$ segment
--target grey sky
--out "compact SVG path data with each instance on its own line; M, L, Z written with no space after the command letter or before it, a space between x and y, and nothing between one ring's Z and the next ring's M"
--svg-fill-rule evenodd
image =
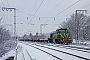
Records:
M86 13L90 15L90 7L89 9L90 5L90 0L79 0L81 1L77 0L44 0L44 1L42 0L4 0L0 0L0 14L1 12L0 17L2 17L3 15L2 24L13 24L13 12L7 11L9 12L5 11L3 12L1 9L1 7L15 7L17 10L17 33L18 35L22 35L26 33L27 34L29 34L31 32L33 34L37 33L36 32L40 33L40 24L49 24L45 26L42 26L42 29L43 33L49 33L57 29L58 28L58 24L61 24L64 20L65 22L66 18L69 18L71 14L75 13L75 10L80 9L84 9L88 10L88 13ZM76 2L78 1L80 1L68 9L66 10L65 9L67 8ZM7 28L11 29L9 30L13 32L13 25L12 27L8 26ZM41 7L39 9L38 8L39 6ZM19 24L19 23L23 23L24 24ZM41 4L41 2L43 1L43 3ZM35 15L35 16L32 15L36 14ZM40 16L40 21L39 19ZM65 11L63 11L64 9ZM55 21L54 19L55 17ZM41 6L40 5L40 3L41 5ZM33 24L35 25L32 25Z

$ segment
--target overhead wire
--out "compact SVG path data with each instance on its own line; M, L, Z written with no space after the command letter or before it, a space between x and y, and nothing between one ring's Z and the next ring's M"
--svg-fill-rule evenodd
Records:
M67 10L68 9L73 6L81 0L78 0L78 1L68 7L56 15L53 17L55 17L60 14ZM45 23L52 19L52 18L47 21ZM69 15L68 13L66 16Z
M48 12L45 16L47 15L60 5L64 0L61 0L57 5ZM53 17L39 17L39 21L40 19L41 18L55 18Z
M28 15L29 16L39 17L40 16L35 16L22 11L18 9L17 8L18 11L23 13L24 14Z
M54 16L55 17L62 13L76 4L80 1L82 0L79 0L77 1L73 4L68 7L59 13ZM45 22L45 23L52 19L52 18L48 20Z
M64 16L67 16L75 12L74 10L73 12L71 12ZM81 8L82 9L87 7L90 6L90 4L87 5Z
M2 16L0 19L0 23L3 18Z
M58 3L60 4L58 4L48 12L45 16L47 15L60 5L64 0L62 0Z
M90 4L87 5L81 8L82 10L82 8L86 8L86 7L90 6ZM75 12L75 11L72 12L66 15L65 16L69 15ZM50 28L49 27L49 29L50 29Z
M36 11L35 12L33 16L30 20L29 23L31 21L39 9L44 1L45 0L43 0Z
M8 20L12 20L11 19L11 10L10 12L10 19L9 19L9 15L8 12L7 12L6 16L7 14L7 18L6 19ZM2 21L5 22L4 24L5 24L7 23L4 21L5 19L4 9L3 12L3 16L2 17L4 20ZM3 6L2 8L2 10L5 6L2 0L1 1ZM8 0L6 0L8 7L10 7ZM14 28L10 29L10 30L14 30L12 29ZM7 10L5 11L9 11Z
M74 5L80 1L81 0L78 1L67 8L61 12L54 16L55 17L60 14L62 13ZM68 13L68 15L69 15L69 14ZM34 15L33 14L33 16L34 16ZM46 18L47 18L47 17L46 16Z
M37 0L36 1L30 13L31 15L32 13L34 8L35 8L37 1ZM26 21L25 22L29 19L30 16L28 16ZM32 16L34 16L33 14ZM36 16L35 15L35 17L36 17Z
M62 13L73 6L79 2L80 1L82 0L78 0L78 1L68 7L56 15L53 17L55 17L60 14Z
M56 8L65 0L61 0L57 5L48 12L45 16L46 16ZM39 21L40 19L41 18L55 18L53 17L39 17ZM38 22L38 21L37 20L37 22Z
M82 8L85 8L89 6L90 4L87 5Z
M1 0L2 6L3 4L2 10L4 6L5 8L5 6L2 0ZM5 16L4 17L4 12L3 10L3 15L1 19L2 20ZM6 0L8 5L9 6L8 0Z
M60 14L67 10L68 9L73 6L81 0L79 0L77 1L73 4L68 7L56 15L53 17L55 17ZM49 20L44 23L45 24L47 22L53 18L50 18ZM58 5L57 4L57 6L58 6Z
M3 9L2 11L3 8L1 7L2 12L3 10L3 14L0 20L4 19L5 18L4 13ZM1 0L1 4L2 4L4 8L5 6L2 0ZM4 22L4 21L3 20L3 22Z
M2 0L1 1L2 4L5 8L5 6Z
M8 0L6 0L9 7L10 7L9 2L8 4Z
M38 17L36 16L35 15L41 6L44 1L45 0L43 0L35 12L33 16L32 14L32 17L29 22L35 17ZM25 28L30 24L32 23L28 23L26 27L23 28ZM37 1L36 0L36 2L37 2ZM35 2L35 4L36 4L36 3ZM34 6L35 6L35 5L34 4Z
M32 17L29 21L30 22L32 20L39 9L44 1L45 0L43 0L37 9ZM32 23L28 23L26 27L23 28L25 28L30 24Z
M30 13L31 14L35 6L36 6L37 0L36 1Z
M53 17L55 17L60 14L67 10L68 9L73 6L81 0L79 0L77 1L73 4L68 7L56 15ZM52 19L52 18L47 21L45 23Z

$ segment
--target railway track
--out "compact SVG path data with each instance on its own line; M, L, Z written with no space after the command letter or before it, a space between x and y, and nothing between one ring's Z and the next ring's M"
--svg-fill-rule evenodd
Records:
M28 51L26 50L25 50L22 52L23 60L33 60Z
M60 60L64 60L50 53L39 48L35 47L31 45L28 46L30 46L42 51L56 58Z
M63 50L58 50L59 49L51 48L51 47L47 47L48 45L47 46L44 46L39 44L30 44L28 43L26 45L32 46L30 46L41 51L42 51L50 55L53 57L57 58L58 60L69 60L69 59L64 59L61 57L64 55L68 56L70 58L71 57L72 58L73 57L74 59L76 59L76 60L90 60L90 58L87 57L86 56L85 57L77 54L74 54L69 52L63 51ZM51 51L55 52L56 54L54 54L50 52ZM57 56L57 54L60 54L60 56ZM59 45L56 46L58 48ZM62 48L65 48L65 47L62 47ZM85 53L88 53L88 52L85 52ZM54 45L53 47L55 47ZM48 50L45 49L48 49ZM73 50L73 49L70 49ZM48 50L50 50L48 51ZM52 46L52 45L51 45ZM69 49L69 48L68 49ZM90 54L89 54L90 55ZM62 56L61 55L62 55Z
M47 58L47 60L50 60L50 58L48 58L49 56L52 57L51 60L54 58L54 60L61 60L60 58L57 57L55 58L55 56L48 53L48 52L45 52L38 49L32 47L34 47L28 46L28 44L24 44L24 43L22 44L20 43L21 46L23 46L24 49L22 49L22 53L20 55L22 55L22 59L21 60L39 60L39 58L40 58L40 60L42 60L42 58L40 57L41 56L41 54L39 54L36 52L35 51L39 51L40 53L44 53L42 55L44 54L45 55L46 54L46 58ZM33 50L36 50L34 51L35 52L34 54L36 54L33 56ZM38 58L36 57L37 54L40 55ZM18 56L19 60L21 59ZM29 47L27 48L27 46ZM24 48L25 46L26 48ZM58 58L58 59L56 59L56 58ZM31 53L32 50L32 53ZM30 48L28 49L28 48ZM48 55L49 54L49 55Z
M83 59L88 60L90 60L90 59L83 57L73 54L66 52L55 49L43 46L37 45L35 46L38 46L43 47L49 49L60 52L73 56Z
M83 57L73 54L66 52L58 50L51 48L43 46L38 45L39 47L47 48L47 49L59 52L69 55L82 59L86 60L90 60L90 59ZM28 45L42 51L56 58L60 60L64 60L58 57L53 54L41 49L34 46L33 47L34 43L33 45ZM36 46L37 46L37 45L36 45Z
M79 47L75 46L63 45L59 45L61 44L57 45L53 44L55 45L51 45L47 44L48 46L51 46L56 47L69 49L79 51L90 53L90 48L89 47L87 48ZM46 45L46 44L42 44L42 45ZM40 43L39 42L39 44L40 44ZM32 43L32 45L33 45L33 44ZM34 45L35 45L35 44L34 43Z
M23 60L25 60L24 53L22 51Z
M48 44L48 43L44 43L42 45L54 46L54 47L60 47L60 48L63 48L63 47L68 49L68 48L73 50L77 50L77 51L83 51L83 52L87 52L90 51L90 46L84 45L85 47L79 47L80 46L80 44L78 45L73 44L73 46L70 46L70 45L63 45L63 44L58 44L57 46L56 44ZM38 44L41 44L41 43L38 43ZM87 51L85 51L86 49ZM76 49L73 49L76 48ZM83 45L81 44L81 45ZM86 47L86 48L85 48ZM81 50L82 49L82 50ZM84 50L84 51L83 50ZM90 53L90 52L89 52Z
M73 46L70 46L66 45L68 46L62 45L49 45L47 46L52 46L57 47L69 49L79 51L90 53L90 48L85 48Z

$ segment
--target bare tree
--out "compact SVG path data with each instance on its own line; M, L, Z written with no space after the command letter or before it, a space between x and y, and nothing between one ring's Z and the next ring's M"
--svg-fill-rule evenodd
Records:
M89 36L90 36L89 32L90 34L90 16L88 17L87 15L80 13L82 14L78 13L77 16L77 20L79 21L78 28L78 32L79 36L78 34L79 38L79 39L88 40L90 40ZM70 32L71 33L73 38L75 39L76 34L75 36L76 32L76 25L77 27L75 19L75 14L72 14L70 18L69 17L67 21L62 23L62 27L65 28L67 28Z
M4 27L0 26L0 57L7 52L16 46L15 43L15 41L11 39L11 36L8 29L7 31Z

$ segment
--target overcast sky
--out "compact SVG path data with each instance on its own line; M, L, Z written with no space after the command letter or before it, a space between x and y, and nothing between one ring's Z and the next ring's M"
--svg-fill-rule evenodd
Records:
M3 7L9 8L7 7L13 7L17 9L16 12L17 27L16 31L17 29L17 35L21 36L25 34L29 34L31 32L33 34L37 33L36 32L40 33L40 25L43 24L47 24L46 26L42 26L42 33L49 33L57 29L58 28L58 24L60 24L68 18L74 13L75 13L75 10L79 10L83 9L88 10L88 13L86 14L90 15L90 0L0 0L0 19L1 18L3 17L2 21L2 25L5 24L3 25L11 31L11 33L13 33L13 29L14 25L13 27L14 17L13 19L14 12L12 11L2 11L1 7L2 8ZM12 24L12 26L7 26L7 24ZM19 24L22 23L24 24Z

